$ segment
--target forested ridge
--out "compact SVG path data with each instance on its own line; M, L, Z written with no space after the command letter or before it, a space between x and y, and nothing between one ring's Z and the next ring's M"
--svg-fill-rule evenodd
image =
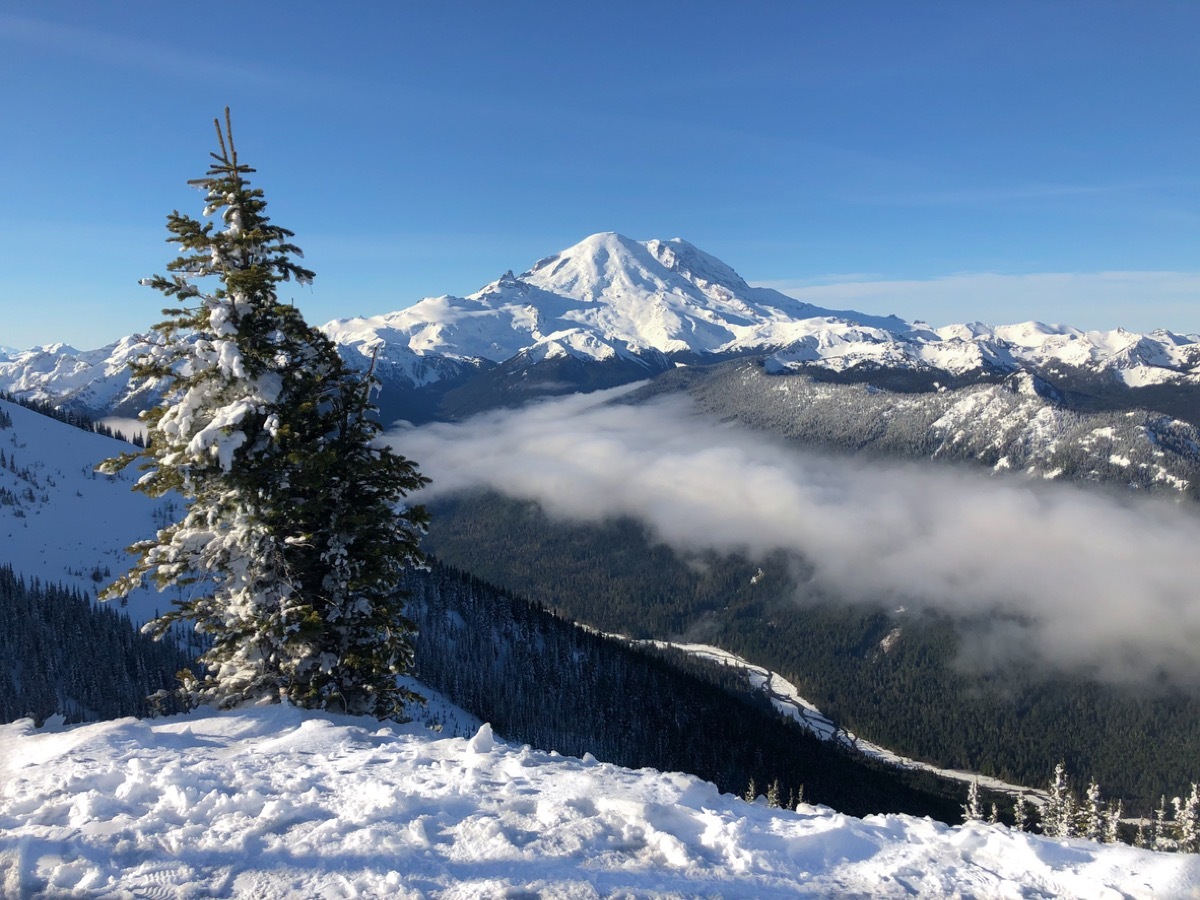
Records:
M0 565L0 670L0 723L31 715L37 722L59 712L68 723L151 713L150 694L174 685L176 672L190 663L190 657L172 641L156 642L138 632L124 613L114 607L97 607L80 591L26 580L15 573L9 564Z
M1098 779L1109 795L1125 798L1129 812L1148 812L1161 794L1176 795L1196 778L1200 749L1200 699L1170 688L1121 688L1066 674L1017 666L983 673L962 665L960 629L946 617L840 603L804 589L787 560L775 557L759 565L742 558L704 554L684 560L652 540L642 525L628 519L588 526L552 521L534 504L480 492L437 503L427 544L441 559L598 629L634 636L699 640L715 644L780 673L842 726L902 754L1038 787L1060 759L1076 777ZM898 627L901 631L885 650L882 641Z
M648 766L664 771L686 771L712 781L725 791L742 794L753 780L761 794L776 782L781 803L800 796L854 815L900 811L957 822L964 787L924 773L895 770L818 738L776 712L761 692L751 689L736 670L681 654L657 652L589 631L515 595L435 562L429 571L412 574L410 614L420 627L414 673L425 683L493 725L504 737L572 755L591 753L602 760L634 768Z

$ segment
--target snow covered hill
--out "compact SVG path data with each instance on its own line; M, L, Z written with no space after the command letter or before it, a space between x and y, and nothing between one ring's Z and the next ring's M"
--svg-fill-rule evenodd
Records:
M273 706L145 721L127 719L60 730L36 730L28 719L0 728L0 892L3 896L292 897L755 897L1187 897L1200 893L1200 856L1163 854L1077 840L1052 840L977 823L957 828L901 815L850 817L807 804L792 812L745 803L691 776L619 767L505 744L484 725L471 738L442 736L417 725L402 726Z
M439 296L388 314L332 321L323 327L349 360L365 366L373 358L384 385L383 410L417 419L431 417L447 392L464 393L450 409L451 416L540 394L607 386L643 378L677 364L751 353L765 355L775 371L814 367L838 372L892 370L940 373L967 379L1030 368L1051 379L1091 380L1115 388L1171 385L1200 386L1200 336L1158 331L1142 335L1121 330L1086 332L1067 326L1031 322L995 327L975 323L933 328L925 323L812 306L773 290L751 286L729 266L681 239L636 241L614 233L601 233L537 262L517 276L510 271L469 297ZM152 400L153 390L132 390L125 367L145 339L136 334L99 350L83 351L57 344L0 357L0 388L24 397L68 403L92 415L129 414Z
M171 499L156 501L130 490L138 473L132 469L113 477L95 473L98 462L134 449L129 444L76 428L0 399L0 412L11 425L0 429L0 559L25 577L78 588L92 596L130 566L131 558L124 549L137 540L153 535L156 528L174 520ZM128 610L133 621L143 622L170 604L158 592L140 588L129 597Z

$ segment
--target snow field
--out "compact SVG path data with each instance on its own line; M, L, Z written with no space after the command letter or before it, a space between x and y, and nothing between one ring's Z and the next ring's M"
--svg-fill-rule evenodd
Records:
M123 720L39 732L28 719L0 728L0 895L7 897L559 897L1105 897L1200 897L1200 858L1071 841L1054 841L979 824L957 827L896 815L853 818L811 805L792 813L743 802L690 775L624 769L496 741L486 724L471 738L443 737L424 728L268 706L231 712L201 712L151 721Z
M96 475L95 467L104 459L136 450L132 445L66 425L17 405L0 399L0 411L11 417L12 427L0 429L0 448L18 472L0 467L0 486L23 498L20 505L0 504L0 563L10 564L23 576L76 588L93 596L133 563L125 548L136 541L153 535L157 529L154 513L173 501L179 507L180 500L153 500L130 489L140 474L134 466L117 476ZM126 609L134 623L142 623L168 608L172 598L147 587L132 593ZM91 576L93 569L111 573L97 582Z

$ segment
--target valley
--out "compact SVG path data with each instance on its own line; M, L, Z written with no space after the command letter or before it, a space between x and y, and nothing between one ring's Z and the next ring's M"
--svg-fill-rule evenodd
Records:
M1014 605L1003 600L1003 579L961 580L949 567L931 592L860 562L833 560L864 576L829 580L829 550L871 520L873 502L895 520L895 538L877 534L893 555L912 552L909 516L943 516L959 502L1025 509L1006 485L1071 484L1118 510L1136 493L1191 505L1200 493L1200 439L1193 410L1200 380L1200 338L1162 331L1139 335L1039 325L945 327L813 306L747 283L728 266L682 240L637 242L601 233L465 297L435 297L393 314L331 322L324 328L348 360L373 365L382 420L402 420L390 438L434 472L434 524L425 544L438 560L588 626L640 639L711 643L787 678L842 727L906 757L1040 787L1058 760L1146 812L1160 794L1180 791L1195 775L1188 760L1200 758L1200 703L1173 661L1113 679L1090 653L1053 664L1039 645L1036 591ZM722 487L734 523L713 538L628 511L587 510L587 489L548 455L508 490L439 468L444 460L526 452L494 440L513 422L543 417L528 439L546 446L580 425L548 403L582 391L595 391L597 415L610 417L598 445L580 444L568 452L618 461L626 414L678 425L679 447L735 432L769 478L768 454L821 454L801 463L829 495L829 512L858 503L861 524L831 522L826 541L803 549L778 536L761 539L733 470ZM148 339L134 335L108 348L84 353L63 345L6 353L0 361L0 388L23 400L50 403L81 417L128 416L155 398L156 385L130 383L126 366ZM894 480L912 479L911 493L887 497L863 492L839 460ZM647 446L636 481L662 485L674 477ZM999 634L1023 636L1029 653L1014 652L979 653ZM945 498L925 511L904 511L921 490ZM1071 508L1060 496L1033 494L1033 509ZM1178 579L1148 579L1150 591L1175 591ZM54 562L41 576L73 577L66 562ZM535 486L548 477L560 479L551 495ZM146 617L154 599L130 601ZM978 600L952 603L952 590ZM997 485L979 494L978 477Z

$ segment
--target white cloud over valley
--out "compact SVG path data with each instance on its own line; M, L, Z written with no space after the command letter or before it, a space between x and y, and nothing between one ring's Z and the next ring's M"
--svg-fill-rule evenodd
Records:
M459 424L432 424L394 434L396 444L433 479L427 498L480 487L539 502L551 515L579 522L631 515L646 523L660 540L680 550L745 552L757 558L780 549L799 554L814 567L814 584L849 600L932 607L966 619L1000 614L1006 622L979 645L1009 656L1016 650L1051 663L1097 669L1114 678L1150 677L1161 669L1188 680L1200 677L1200 515L1184 505L938 466L837 459L799 451L765 435L703 417L678 395L635 405L609 402L612 392L551 400L517 410L488 413Z

